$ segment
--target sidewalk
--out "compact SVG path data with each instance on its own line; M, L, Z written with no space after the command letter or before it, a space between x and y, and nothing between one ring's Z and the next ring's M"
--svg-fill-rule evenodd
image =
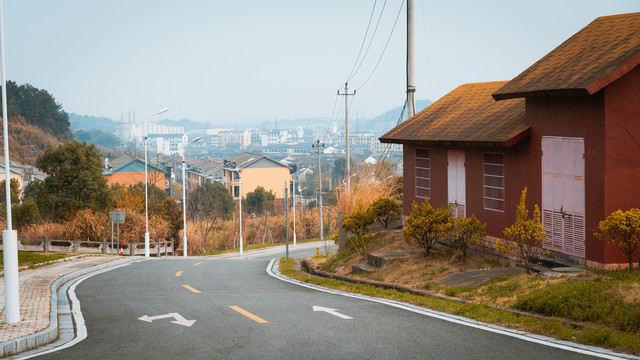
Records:
M51 301L52 297L51 290L52 282L65 275L119 259L118 257L104 256L89 256L45 266L37 269L19 271L20 322L13 324L5 324L4 305L4 278L0 278L0 344L7 341L30 335L47 328L50 324Z

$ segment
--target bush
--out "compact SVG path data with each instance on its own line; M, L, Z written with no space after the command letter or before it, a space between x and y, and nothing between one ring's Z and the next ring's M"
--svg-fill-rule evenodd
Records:
M364 255L368 253L370 249L371 241L370 237L367 234L368 230L368 226L375 222L374 218L371 212L366 209L361 208L351 213L343 220L342 227L348 232L349 232L355 236L352 238L348 238L347 240L350 246L360 255Z
M401 213L401 208L397 202L388 197L384 197L376 200L369 206L368 210L372 212L372 216L374 217L375 221L379 221L383 225L385 229L389 229L388 228L389 223L398 217Z
M630 272L633 268L633 259L637 250L640 249L640 209L635 208L624 212L620 210L611 213L605 220L600 222L598 228L600 232L594 235L598 237L603 241L608 239L614 246L624 253L628 260Z
M504 230L504 235L514 243L509 244L497 241L497 251L504 253L510 253L516 256L524 262L526 273L531 275L531 270L530 259L533 254L541 252L541 247L545 234L541 221L541 215L537 204L532 219L528 219L528 210L526 210L526 201L527 187L525 187L522 192L519 204L516 211L516 220L514 224Z
M14 205L12 208L12 219L13 223L16 227L20 229L26 226L34 224L38 224L42 222L38 208L36 203L33 198L27 198L22 204Z
M411 243L416 243L422 246L428 255L435 242L447 236L453 227L449 211L449 207L434 209L427 200L423 205L413 204L412 212L407 221L407 225L403 230L403 235L406 242Z
M450 243L462 256L464 259L466 256L466 252L470 245L476 244L478 241L486 236L486 224L481 224L473 214L471 218L455 218L454 223L453 231L451 234Z

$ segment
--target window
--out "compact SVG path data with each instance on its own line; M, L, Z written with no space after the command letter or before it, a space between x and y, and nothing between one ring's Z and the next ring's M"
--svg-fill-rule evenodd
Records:
M484 208L490 210L504 212L504 161L503 154L485 153L484 156Z
M415 183L416 189L415 193L417 198L429 198L430 194L430 154L429 150L423 149L417 149L416 152L415 179Z
M240 196L239 187L240 186L234 186L233 189L234 197L237 198Z

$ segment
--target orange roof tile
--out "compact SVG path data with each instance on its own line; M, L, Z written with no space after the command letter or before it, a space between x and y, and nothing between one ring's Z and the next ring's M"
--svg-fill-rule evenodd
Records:
M496 102L490 95L508 82L500 81L498 82L473 83L460 86L405 122L399 125L380 138L382 143L414 143L422 145L437 144L447 144L456 146L486 146L509 147L523 139L528 135L529 128L525 123L525 106L524 99L518 99Z
M593 94L625 74L640 63L640 13L627 14L599 17L527 69L494 93L493 97L497 100L529 96L563 94Z

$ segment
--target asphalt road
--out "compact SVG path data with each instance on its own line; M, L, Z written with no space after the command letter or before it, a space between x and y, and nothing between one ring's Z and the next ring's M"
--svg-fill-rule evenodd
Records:
M261 254L266 259L175 259L143 261L94 276L78 285L75 292L80 302L87 329L88 337L74 346L37 357L41 359L267 359L297 358L308 359L589 359L589 356L442 320L379 303L319 291L285 282L268 275L265 270L274 254ZM186 320L196 320L191 326L172 323L175 317L167 317L176 312ZM334 313L314 310L314 306L336 309ZM139 320L146 315L150 317L166 315L151 322Z

